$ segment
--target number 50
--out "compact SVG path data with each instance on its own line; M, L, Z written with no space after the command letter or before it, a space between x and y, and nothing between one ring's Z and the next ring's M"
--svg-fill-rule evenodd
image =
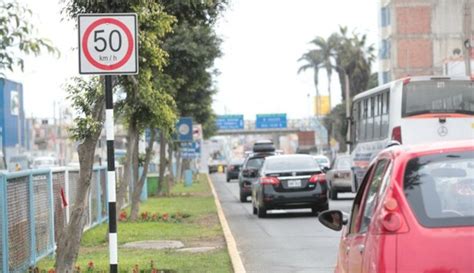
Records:
M106 50L108 46L109 46L112 51L116 52L120 50L122 45L122 40L121 33L117 30L113 30L109 33L108 42L107 44L107 40L103 37L99 36L105 32L105 30L98 30L94 31L94 41L96 44L94 47L98 52L102 52ZM112 42L113 36L115 34L117 35L118 41L117 45L114 47ZM98 43L99 43L101 44L99 46Z

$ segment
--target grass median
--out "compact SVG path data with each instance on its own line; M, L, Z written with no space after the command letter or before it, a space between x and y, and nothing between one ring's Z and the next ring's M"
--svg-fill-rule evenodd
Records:
M227 251L223 234L218 218L213 196L205 175L200 175L190 188L179 184L174 186L171 197L150 198L140 206L140 220L136 222L119 221L118 226L119 258L119 267L121 272L139 272L153 268L183 272L232 272L232 265ZM108 258L107 225L106 223L85 232L82 241L77 265L81 268L81 272L108 272ZM183 242L184 248L205 247L211 247L216 249L203 253L192 253L169 250L133 249L124 247L125 243L151 240L177 240ZM39 268L48 270L54 266L54 259L47 258L38 263ZM93 266L93 271L86 271Z

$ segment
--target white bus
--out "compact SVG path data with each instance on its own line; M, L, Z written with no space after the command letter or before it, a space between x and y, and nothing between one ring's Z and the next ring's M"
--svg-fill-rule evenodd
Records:
M355 190L360 184L361 180L372 158L392 140L396 140L402 144L412 144L463 139L474 139L474 79L466 77L409 77L400 79L361 93L354 97L352 105L351 122L349 133L355 181Z

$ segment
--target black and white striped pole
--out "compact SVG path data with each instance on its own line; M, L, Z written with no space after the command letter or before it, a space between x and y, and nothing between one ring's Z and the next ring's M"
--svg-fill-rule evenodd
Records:
M114 139L115 139L114 126L114 119L112 83L112 76L106 74L105 79L105 97L106 115L105 124L107 147L107 167L108 195L109 225L109 249L110 271L112 273L117 273L118 271L117 225L116 208L116 187L115 164Z
M115 136L114 131L114 120L112 75L133 75L138 74L138 32L137 15L133 13L115 13L113 14L79 14L78 19L79 47L79 73L90 75L104 75L106 115L105 126L107 142L107 186L109 222L109 249L110 273L118 273L117 221L116 204L116 186L114 140Z

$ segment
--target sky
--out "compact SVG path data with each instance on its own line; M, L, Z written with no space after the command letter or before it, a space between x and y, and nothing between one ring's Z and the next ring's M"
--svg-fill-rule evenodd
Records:
M328 37L332 33L338 31L339 26L347 26L352 30L368 35L368 41L377 46L377 0L231 0L231 4L216 26L217 33L223 40L222 46L223 56L215 62L215 66L221 74L214 80L218 91L214 98L213 108L217 114L244 114L246 119L255 119L255 114L286 113L289 118L299 118L309 116L311 111L311 96L315 93L311 70L297 75L300 64L297 60L303 53L312 48L309 42L316 36ZM59 105L66 106L66 94L63 88L68 79L78 75L77 32L74 21L63 21L60 13L62 5L59 0L18 0L27 5L34 13L32 20L36 28L38 36L49 38L62 54L59 58L45 54L39 57L27 56L25 60L25 72L6 73L7 77L23 83L24 93L24 106L27 117L35 117L48 118L58 114ZM334 74L332 87L333 91L333 106L340 101L340 87ZM324 95L327 90L327 80L324 71L320 73L320 89Z

